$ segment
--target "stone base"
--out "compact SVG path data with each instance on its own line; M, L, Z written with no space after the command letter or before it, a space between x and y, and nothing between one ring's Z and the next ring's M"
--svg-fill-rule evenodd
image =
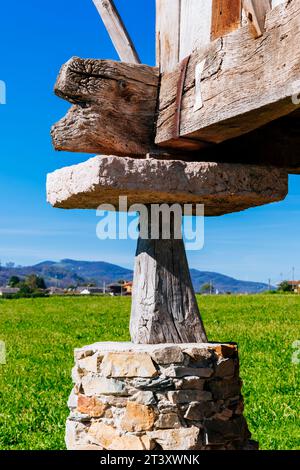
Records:
M66 436L67 449L76 450L203 450L217 449L224 450L254 449L258 446L252 441L243 412L242 383L239 377L238 347L234 344L185 344L137 345L130 343L98 343L75 350L75 365L72 375L74 386L68 404L71 412L67 421Z

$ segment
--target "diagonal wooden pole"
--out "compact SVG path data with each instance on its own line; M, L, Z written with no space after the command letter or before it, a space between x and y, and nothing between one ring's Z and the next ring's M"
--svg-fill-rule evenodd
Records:
M93 4L94 3L101 17L109 35L121 60L128 63L132 63L137 64L141 63L140 59L134 45L118 11L115 5L113 0L93 0Z

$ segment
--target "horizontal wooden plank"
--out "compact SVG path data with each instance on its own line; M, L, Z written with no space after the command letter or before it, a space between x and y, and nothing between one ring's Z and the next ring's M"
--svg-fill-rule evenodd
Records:
M56 95L74 104L66 116L53 127L52 134L54 145L57 150L65 150L73 152L99 153L121 155L144 155L154 148L154 123L157 99L159 77L158 68L141 65L135 65L111 61L87 59L86 60L74 57L62 67L55 88Z
M194 52L189 61L182 100L180 134L180 138L189 139L193 147L203 146L203 142L218 143L242 135L296 110L300 105L297 100L291 100L291 94L300 94L300 75L299 71L300 55L300 0L294 0L279 6L268 13L266 20L266 30L262 38L254 40L247 26L211 43L209 47ZM161 146L175 148L184 148L184 144L174 134L174 117L176 113L176 96L179 77L179 67L174 72L163 74L160 87L159 106L156 134L156 143ZM195 110L195 100L197 95L195 74L196 68L204 59L205 64L200 84L203 107Z
M113 0L93 0L94 3L101 17L109 35L112 41L121 60L128 63L141 63L137 52L128 32L117 10Z

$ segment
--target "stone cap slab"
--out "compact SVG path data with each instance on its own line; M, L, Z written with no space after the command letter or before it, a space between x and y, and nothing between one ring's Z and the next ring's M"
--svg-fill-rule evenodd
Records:
M237 344L232 342L224 343L213 342L205 343L172 343L150 344L137 344L130 342L98 342L93 344L85 346L81 348L76 348L74 352L75 358L82 359L97 353L104 355L108 353L145 353L152 354L159 351L164 351L167 349L179 349L184 352L188 351L190 352L201 351L201 350L205 351L209 349L218 351L221 353L225 351L234 353L237 349Z
M97 209L100 204L113 204L118 211L119 203L119 196L128 196L128 207L133 204L169 203L192 204L205 204L205 216L215 216L244 210L248 208L283 200L288 193L288 176L285 170L273 167L267 167L252 165L202 162L189 162L178 160L161 160L153 158L137 159L127 157L123 158L112 156L97 156L82 163L60 169L48 174L47 181L47 200L54 207L66 209Z

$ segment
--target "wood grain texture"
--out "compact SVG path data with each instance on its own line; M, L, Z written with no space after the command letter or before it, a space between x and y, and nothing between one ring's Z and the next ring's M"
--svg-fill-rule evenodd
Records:
M130 330L132 342L139 344L176 343L186 343L207 342L207 338L200 315L189 271L184 245L182 239L158 240L145 239L139 238L135 262Z
M242 4L252 31L254 37L258 38L262 36L264 32L266 14L271 10L272 6L272 0L242 0Z
M181 0L180 29L180 42L179 61L183 60L186 56L190 55L195 49L208 45L210 41L212 14L212 0Z
M162 73L163 72L170 71L175 67L179 60L180 29L181 0L156 0L156 63Z
M55 88L55 93L62 98L74 104L66 116L52 128L53 143L56 149L74 152L99 153L121 155L144 155L153 149L153 130L157 99L159 75L156 68L140 65L127 64L119 62L75 58L70 59L61 69Z
M300 0L293 0L277 7L267 14L265 34L260 39L254 40L247 26L213 42L208 47L194 52L189 61L182 101L180 137L192 139L196 150L198 143L202 146L204 141L218 143L247 133L296 110L300 104L290 99L293 94L299 95L300 91L299 73L300 53ZM173 139L173 129L177 84L179 75L178 67L174 72L163 74L161 82L157 126L156 143L162 146L178 148L182 146L180 139ZM203 107L195 112L195 68L202 60L207 60L202 77L201 88Z
M242 15L241 4L241 0L212 0L212 11L211 34L211 39L213 40L223 36L237 29L241 26L241 19Z
M112 41L121 60L128 63L139 63L141 62L137 52L128 32L117 10L113 0L93 0L93 4L94 3L101 17L109 35Z

